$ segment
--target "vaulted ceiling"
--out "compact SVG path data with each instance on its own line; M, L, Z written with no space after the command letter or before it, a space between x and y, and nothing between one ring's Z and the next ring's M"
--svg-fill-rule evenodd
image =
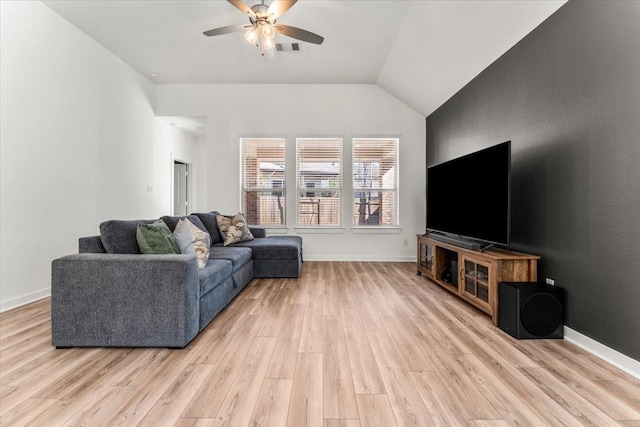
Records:
M278 51L271 59L263 59L258 48L248 44L239 32L209 38L203 35L203 31L228 25L248 23L247 17L226 1L218 0L199 1L177 0L152 1L144 0L115 1L93 0L44 0L46 5L144 75L158 74L149 78L159 84L169 83L376 84L424 116L428 115L559 8L566 0L409 1L391 0L300 0L279 19L279 23L305 29L325 37L323 45L300 42L300 52ZM276 42L285 44L298 41L278 34ZM247 0L249 7L255 2Z

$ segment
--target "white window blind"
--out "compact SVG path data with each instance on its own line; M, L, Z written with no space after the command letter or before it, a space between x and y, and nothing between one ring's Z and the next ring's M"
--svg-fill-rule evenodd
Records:
M342 138L297 138L297 165L296 169L297 183L297 193L298 226L338 226L342 225L341 214L342 172L342 148L343 142Z
M242 211L248 223L254 225L286 225L285 209L286 205L285 138L240 138L241 154Z
M353 224L364 226L393 226L398 225L398 201L397 192L398 170L398 156L399 138L356 138L352 140L353 156Z

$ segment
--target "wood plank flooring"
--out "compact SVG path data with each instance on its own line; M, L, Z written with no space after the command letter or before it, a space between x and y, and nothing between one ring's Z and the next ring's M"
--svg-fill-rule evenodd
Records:
M495 328L488 317L415 273L414 263L305 262L300 279L256 279L183 350L132 348L77 348L57 350L50 345L50 299L46 299L0 314L0 425L5 426L293 426L577 426L640 426L640 382L563 340L517 341Z

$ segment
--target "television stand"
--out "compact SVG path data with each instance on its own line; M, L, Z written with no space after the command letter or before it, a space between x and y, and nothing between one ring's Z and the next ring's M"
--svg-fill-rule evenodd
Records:
M498 325L498 283L503 282L535 282L537 278L537 262L541 257L533 255L489 247L478 250L469 249L437 239L433 233L428 235L417 235L417 274L425 276L432 281L478 308L491 316L494 325Z

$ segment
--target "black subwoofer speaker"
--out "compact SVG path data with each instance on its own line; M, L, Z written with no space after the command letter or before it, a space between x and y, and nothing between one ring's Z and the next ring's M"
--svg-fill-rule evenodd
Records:
M517 339L563 339L564 315L564 288L533 282L502 282L499 286L499 295L498 324L499 328Z

